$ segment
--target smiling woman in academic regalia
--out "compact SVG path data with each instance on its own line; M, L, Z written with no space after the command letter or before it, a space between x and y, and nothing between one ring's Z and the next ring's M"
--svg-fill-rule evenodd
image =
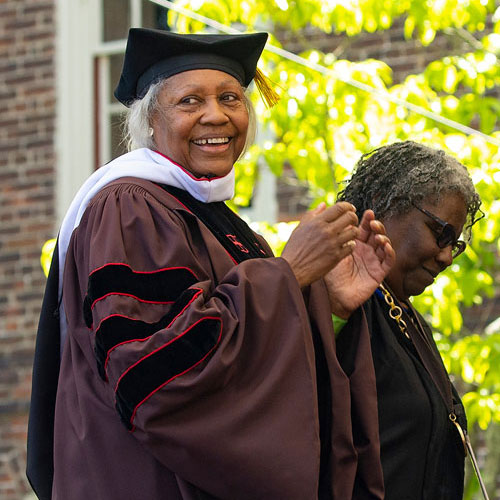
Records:
M122 75L114 95L130 108L128 131L133 150L96 171L81 188L63 221L44 304L37 343L28 446L28 475L39 497L68 500L185 499L350 499L355 487L373 498L383 498L378 448L374 377L366 326L359 315L357 373L348 378L336 360L331 313L348 314L368 297L394 261L394 253L381 225L369 210L359 223L352 204L322 205L306 215L291 237L280 259L273 256L267 244L223 203L234 195L234 164L251 138L251 106L244 90L255 77L266 96L272 92L255 68L268 36L263 33L243 35L184 35L145 29L130 30ZM331 306L322 277L329 271L339 290ZM359 417L353 431L351 411Z

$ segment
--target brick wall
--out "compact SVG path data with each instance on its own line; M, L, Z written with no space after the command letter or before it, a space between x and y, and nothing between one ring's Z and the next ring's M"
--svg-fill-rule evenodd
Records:
M388 64L393 69L393 84L401 83L407 75L421 73L430 62L448 55L454 55L474 50L464 39L458 31L449 30L445 33L438 33L431 45L425 47L417 40L406 40L404 36L404 21L398 18L389 30L371 33L364 33L351 37L333 34L327 35L316 30L307 30L299 39L288 31L282 32L277 34L278 39L285 45L286 49L294 52L301 50L317 49L327 52L333 52L338 59L347 59L353 61L360 61L370 58L381 60ZM478 39L485 35L492 26L492 22L488 20L485 32L478 35Z
M39 262L40 250L43 242L54 234L54 124L55 120L54 61L55 41L54 0L2 0L0 4L0 420L0 499L5 500L22 500L30 490L24 476L27 414L29 403L31 368L36 327L45 280Z

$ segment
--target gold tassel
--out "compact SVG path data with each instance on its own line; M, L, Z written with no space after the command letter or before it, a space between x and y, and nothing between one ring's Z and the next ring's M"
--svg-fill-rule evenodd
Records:
M272 88L270 79L259 69L257 67L254 79L255 83L264 102L268 108L272 107L278 102L280 98L276 91Z

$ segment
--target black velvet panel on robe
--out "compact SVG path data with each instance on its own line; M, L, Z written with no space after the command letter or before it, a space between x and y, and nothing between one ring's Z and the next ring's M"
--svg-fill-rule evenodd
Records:
M381 296L375 294L363 305L371 333L371 345L376 375L382 466L387 500L457 500L462 498L464 478L464 450L457 431L448 418L449 410L413 344L399 329L395 321L388 316L388 307ZM337 340L337 353L345 370L349 372L352 355L351 331L348 323L341 331ZM462 406L456 391L452 388L456 414L462 419L462 425L466 425ZM437 349L433 343L426 354L428 363L436 364ZM427 336L431 335L430 330L421 316L418 316ZM406 322L412 324L408 317Z
M27 451L27 476L32 487L40 500L50 500L52 487L53 467L54 412L60 362L60 329L59 325L58 280L59 273L58 256L58 245L56 245L46 286L38 328L33 370L32 389L28 428Z
M171 186L161 185L162 188L178 200L191 211L206 225L235 261L238 263L248 259L254 258L273 257L267 253L246 223L239 217L223 202L218 202L204 203L197 200L184 190Z

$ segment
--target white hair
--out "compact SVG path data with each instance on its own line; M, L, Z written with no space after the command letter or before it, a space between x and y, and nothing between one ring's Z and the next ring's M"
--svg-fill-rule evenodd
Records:
M143 98L134 100L130 106L125 118L124 129L124 140L129 151L140 148L144 148L155 149L156 147L152 133L152 118L154 113L158 106L158 97L166 79L165 79L151 85ZM244 155L247 150L255 140L257 125L256 115L254 107L250 99L248 90L245 88L244 97L244 101L248 114L248 128L244 147L240 157Z
M140 148L144 148L155 149L154 140L151 131L151 120L154 112L158 104L158 97L164 81L164 80L152 84L143 98L134 100L126 113L124 127L124 139L129 151Z

